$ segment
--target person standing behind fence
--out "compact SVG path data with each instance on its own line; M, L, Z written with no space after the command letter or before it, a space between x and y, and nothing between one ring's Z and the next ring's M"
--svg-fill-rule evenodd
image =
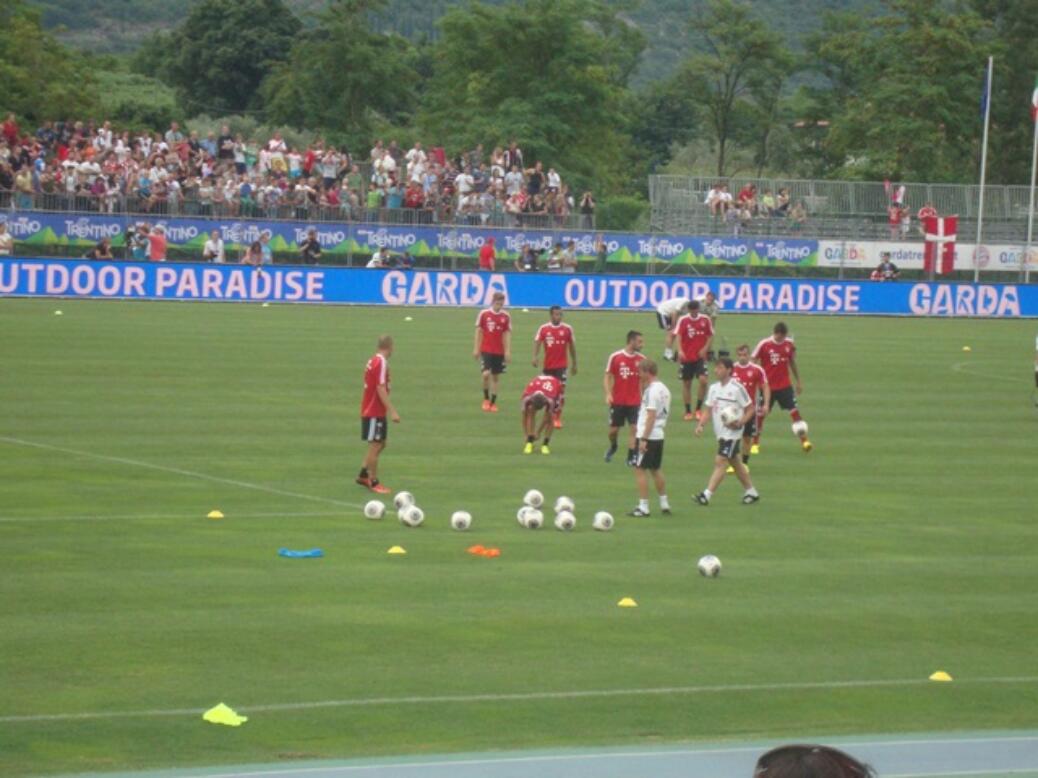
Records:
M0 256L10 256L13 252L13 238L12 236L8 231L6 222L0 222Z
M208 262L221 263L225 263L225 244L221 236L219 229L213 229L209 238L204 245L203 252L203 260Z
M321 245L315 228L310 228L304 241L300 247L301 259L304 264L315 264L320 260L322 253Z
M167 256L167 240L165 234L165 228L161 225L155 225L148 234L147 238L149 246L148 253L148 257L150 261L166 262Z
M491 235L480 249L479 256L479 269L485 271L493 272L495 269L496 254L495 249L495 238Z

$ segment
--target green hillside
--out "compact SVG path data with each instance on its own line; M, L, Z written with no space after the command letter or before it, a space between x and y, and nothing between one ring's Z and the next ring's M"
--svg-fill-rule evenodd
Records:
M184 17L195 0L110 0L100 3L90 0L36 0L35 4L43 10L45 24L59 33L59 37L73 45L94 51L132 51L147 34L157 29L174 26ZM697 14L703 4L702 0L643 0L639 3L631 2L630 19L644 31L648 44L638 76L641 83L667 75L681 58L689 53L694 43L685 32L689 21ZM783 30L794 47L809 32L817 27L824 11L859 8L866 12L878 5L876 0L765 0L754 3L755 9L773 28ZM396 32L410 38L436 38L436 22L448 6L458 4L459 0L388 0L385 10L377 14L376 21L381 30ZM286 0L301 17L323 6L325 0Z

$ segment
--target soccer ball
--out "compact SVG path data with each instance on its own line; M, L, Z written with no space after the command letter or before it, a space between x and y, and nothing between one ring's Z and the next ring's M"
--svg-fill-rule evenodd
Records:
M472 521L472 517L467 511L457 511L452 514L450 522L453 529L459 531L465 531L470 528Z
M554 510L556 514L566 511L573 512L575 508L573 500L565 496L560 496L556 501L554 505Z
M529 529L538 529L542 527L544 522L544 515L539 509L533 508L528 508L526 512L526 517L524 526Z
M595 514L592 525L595 530L600 531L610 531L613 527L615 522L613 516L607 512L604 511L600 511Z
M542 493L535 489L530 489L524 496L523 501L525 505L535 508L540 508L544 502L544 498Z
M726 425L730 424L737 421L742 417L743 413L742 409L731 405L727 405L720 410L720 420Z
M400 491L394 498L394 505L399 510L415 504L415 498L410 492L404 491Z
M517 520L520 526L526 527L526 522L529 511L534 510L529 507L531 506L523 505L517 512Z
M404 525L412 528L420 526L424 520L424 513L417 505L410 505L398 511L398 518Z
M386 510L385 505L380 501L376 500L372 500L365 504L363 511L365 516L369 519L374 520L378 520L383 518Z
M791 427L793 434L799 437L808 435L808 425L806 421L801 420L793 423Z
M555 519L554 524L557 530L567 532L573 530L576 524L576 519L573 513L567 510L558 513Z
M705 555L699 559L697 567L700 574L705 577L710 578L718 577L721 571L722 567L721 561L714 555Z

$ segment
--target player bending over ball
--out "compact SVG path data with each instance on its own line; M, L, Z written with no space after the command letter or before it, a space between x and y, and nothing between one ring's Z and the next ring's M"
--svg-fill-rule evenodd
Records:
M668 348L674 339L678 337L680 349L680 362L679 377L682 381L685 411L684 420L690 421L694 418L699 419L702 406L707 387L707 356L713 337L713 325L709 317L700 313L698 301L690 301L689 312L678 320L668 338ZM696 410L693 416L691 402L691 388L693 380L698 381Z
M539 328L534 338L534 346L532 363L535 368L540 366L539 355L542 344L544 348L544 365L540 374L554 376L560 380L562 388L558 412L554 420L555 429L562 429L562 412L565 402L565 391L567 380L567 371L572 359L572 375L577 375L577 356L573 331L569 324L562 322L563 314L561 307L555 304L549 309L550 321Z
M813 445L807 436L807 425L802 418L797 406L797 398L802 392L802 384L795 359L796 348L792 338L788 336L788 329L784 322L777 322L774 327L772 336L759 342L753 353L753 358L764 368L771 391L769 408L776 403L784 410L788 411L793 424L793 430L800 440L804 453L812 451ZM754 441L755 453L759 453L759 440L763 425L763 418L761 418ZM791 373L795 382L795 393L790 377Z
M394 344L392 336L383 335L378 340L376 353L367 362L364 375L364 388L361 406L361 425L362 439L368 442L367 450L356 482L379 494L388 494L392 491L379 482L378 475L379 458L387 443L387 416L395 423L399 423L401 419L390 399L390 383L388 359L392 355Z
M637 425L638 451L635 463L635 477L639 495L639 505L627 515L634 517L649 517L650 513L648 494L649 488L648 479L652 476L659 498L661 513L667 516L671 513L662 466L665 427L668 419L671 397L669 390L658 378L658 366L651 359L644 359L638 365L642 396Z
M672 339L671 333L677 321L688 309L689 299L685 297L675 297L661 302L656 308L657 320L660 328L668 334L665 341L664 360L675 361L672 345Z
M771 392L766 373L762 367L750 360L750 350L748 345L744 344L737 347L737 360L733 368L732 377L743 385L755 407L755 412L744 428L741 449L742 461L747 467L752 450L751 441L756 435L759 424L770 410ZM729 466L727 472L732 474L735 470Z
M643 346L643 338L642 333L632 330L627 333L627 340L624 348L611 354L607 362L604 378L605 401L609 409L609 427L608 436L610 443L604 458L607 463L611 461L618 448L618 431L625 423L629 425L628 451L626 463L629 467L635 465L636 449L636 427L641 398L640 380L637 366L645 357L640 353Z
M718 381L710 386L705 406L711 413L715 436L719 442L713 469L706 488L693 498L701 505L707 506L726 474L726 468L730 465L745 491L742 500L745 505L759 501L759 495L752 483L748 471L739 456L743 428L756 411L747 390L738 382L732 379L733 362L728 358L721 358L714 364L714 372ZM705 418L701 418L695 429L696 436L701 436L704 430Z
M505 294L497 291L492 298L491 307L480 312L476 324L473 357L481 362L483 396L482 411L498 413L497 400L500 375L505 372L506 366L511 359L510 348L511 332L510 315L504 310Z
M560 378L547 375L540 375L529 382L523 392L521 403L523 429L526 440L523 454L532 454L534 447L534 442L537 437L544 437L540 452L544 455L550 454L550 441L554 420L560 407L563 388ZM543 417L541 423L537 424L537 414L543 410Z

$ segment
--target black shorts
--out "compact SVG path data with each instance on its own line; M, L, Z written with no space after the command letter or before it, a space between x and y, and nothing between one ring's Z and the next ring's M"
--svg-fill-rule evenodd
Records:
M562 368L542 369L542 375L552 376L558 379L562 384L564 388L567 381L567 374L568 368Z
M726 439L718 439L718 455L727 459L734 459L739 455L741 439L730 440Z
M759 411L755 410L749 421L744 425L743 432L743 438L751 438L757 436L758 423L757 423Z
M370 442L384 442L387 438L388 432L387 417L362 417L361 424L362 440Z
M657 317L658 324L660 329L666 330L670 331L673 327L672 317L667 317L657 311L656 313Z
M663 458L664 440L650 440L646 441L646 450L643 452L640 447L640 440L635 466L639 469L655 471L661 468Z
M679 369L679 378L682 380L691 380L700 376L705 376L707 372L706 366L704 360L700 359L693 362L689 362L681 361Z
M494 375L499 375L505 372L506 368L504 360L504 355L500 354L490 354L485 352L481 354L481 366L483 371L487 371Z
M637 424L637 420L640 408L638 405L610 405L609 415L610 426L616 428L624 426L625 422L633 426Z
M797 408L797 400L792 387L790 386L780 389L772 390L770 403L770 407L772 407L777 403L782 410L791 411Z

